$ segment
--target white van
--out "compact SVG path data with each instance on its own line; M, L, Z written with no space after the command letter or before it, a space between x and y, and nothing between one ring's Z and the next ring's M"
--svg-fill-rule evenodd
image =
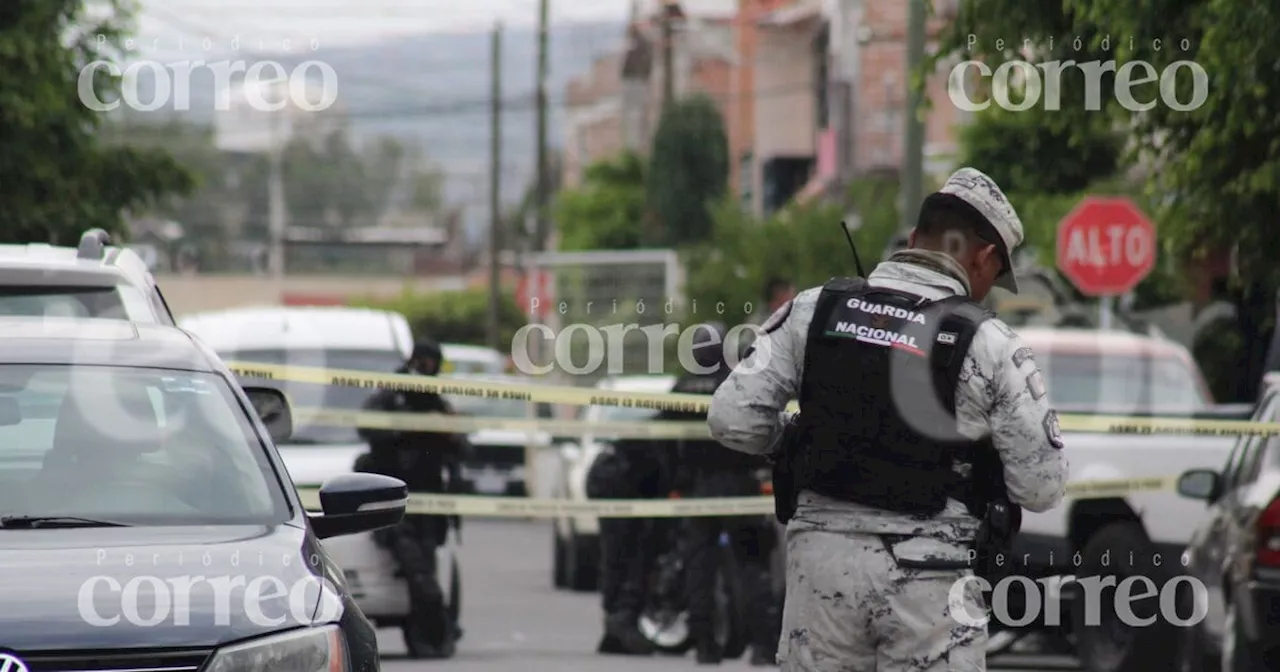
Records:
M476 375L496 375L503 374L506 370L506 357L498 351L490 348L473 345L450 343L442 343L441 348L444 367L442 373L449 374Z
M179 325L199 338L225 360L392 373L412 354L413 338L407 320L396 312L342 307L281 307L273 306L192 314L179 319ZM422 647L411 634L418 631L406 622L410 612L407 583L396 575L396 564L389 553L375 544L371 533L331 538L324 542L335 561L342 567L354 599L362 611L380 627L402 627L411 657L420 654ZM298 423L290 440L277 446L292 479L297 487L317 487L331 476L352 472L356 458L368 449L354 427L310 426ZM294 406L360 410L373 391L366 389L285 382L281 384ZM460 608L460 576L455 561L458 537L454 529L449 542L439 550L438 577L455 620Z

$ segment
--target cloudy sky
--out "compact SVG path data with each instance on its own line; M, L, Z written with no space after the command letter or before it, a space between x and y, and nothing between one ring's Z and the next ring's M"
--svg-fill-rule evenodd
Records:
M228 43L235 37L254 42L254 51L279 51L287 38L294 51L299 43L315 43L330 47L365 43L412 34L488 30L497 19L510 26L535 24L537 19L538 0L145 0L138 31L147 52L188 51L194 33ZM632 0L550 0L551 21L568 22L622 19L628 14ZM690 12L702 8L723 10L734 6L734 0L685 0ZM657 0L640 0L642 8Z

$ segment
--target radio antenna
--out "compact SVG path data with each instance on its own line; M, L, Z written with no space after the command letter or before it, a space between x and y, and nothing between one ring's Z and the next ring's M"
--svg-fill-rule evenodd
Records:
M860 260L848 223L841 219L841 226L852 254L857 272L859 277L865 278L866 274Z

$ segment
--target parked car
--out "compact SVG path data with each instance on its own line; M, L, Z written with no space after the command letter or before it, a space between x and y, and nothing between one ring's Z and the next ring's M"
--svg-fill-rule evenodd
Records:
M551 436L548 432L500 428L496 422L494 427L471 432L468 436L472 449L462 464L461 479L464 491L487 496L526 496L535 489L530 468L540 449L551 447ZM474 418L515 419L534 419L543 405L517 400L455 395L446 396L456 413ZM529 385L530 379L518 376L487 374L449 374L453 379Z
M1200 372L1187 349L1173 342L1125 332L1027 327L1017 331L1034 352L1051 404L1061 414L1247 418L1250 406L1215 406ZM1112 498L1075 500L1045 513L1023 513L1021 532L1013 544L1014 571L1034 577L1106 574L1108 569L1094 565L1107 548L1178 558L1196 524L1205 519L1204 509L1170 491L1145 491ZM1233 445L1232 437L1181 435L1145 435L1084 432L1064 430L1072 481L1174 476L1189 469L1220 465ZM1144 671L1169 651L1167 637L1153 628L1087 627L1072 620L1083 615L1083 609L1072 609L1062 615L1066 633L1086 668L1094 672ZM992 628L991 653L1007 647L1028 630L1011 631ZM1065 606L1078 594L1070 589L1063 594ZM1077 552L1084 560L1082 567L1072 564Z
M597 590L599 574L599 519L591 515L553 518L554 551L553 568L553 582L555 586L581 591ZM611 441L611 437L588 434L560 444L558 452L559 459L552 488L553 498L586 501L586 475L592 464ZM604 390L645 393L670 393L677 377L668 375L610 377L602 380L594 387ZM602 406L589 406L580 411L579 418L587 422L643 421L656 415L657 411L651 409Z
M125 320L140 323L173 325L175 320L151 272L138 254L129 248L112 246L110 236L102 229L92 229L84 233L76 248L37 243L0 245L0 315L99 318Z
M412 354L413 340L407 320L399 313L343 307L261 307L186 315L180 323L212 348L225 360L392 373ZM421 629L410 623L408 588L391 553L374 542L373 534L357 534L326 542L326 547L343 570L357 604L378 626L402 628L411 657L427 653L426 643L417 639ZM280 444L279 451L296 485L314 488L327 479L352 472L356 458L369 449L356 428L299 423L290 439ZM279 384L296 406L360 410L374 391L357 387L320 385L287 381ZM458 529L451 530L448 541L438 549L437 576L450 609L456 616L461 610L460 568L457 563Z
M1186 671L1217 670L1224 672L1269 672L1280 667L1280 436L1244 436L1237 439L1230 454L1219 469L1192 469L1182 474L1177 487L1181 495L1207 504L1207 511L1193 531L1184 556L1186 571L1206 588L1205 618L1195 625L1175 629L1179 639L1177 669ZM1280 394L1273 385L1265 395L1252 419L1264 423L1280 423ZM1191 607L1184 607L1181 617L1189 616Z
M499 375L505 372L507 368L507 357L497 350L481 346L451 343L442 343L441 347L444 364L443 374L447 375L458 374L465 375L484 374Z
M224 670L284 668L373 670L379 663L374 627L359 609L327 548L336 539L397 523L404 514L407 494L403 481L374 474L336 474L319 487L320 512L308 513L274 445L289 436L292 422L288 400L276 389L240 386L213 351L177 328L106 319L12 318L0 318L0 516L0 563L7 577L0 585L0 670ZM274 582L276 590L257 590Z

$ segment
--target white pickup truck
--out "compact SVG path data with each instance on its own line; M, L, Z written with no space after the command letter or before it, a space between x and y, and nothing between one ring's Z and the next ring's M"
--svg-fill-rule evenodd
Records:
M1045 379L1050 401L1060 414L1163 416L1248 419L1250 406L1215 406L1196 364L1186 348L1173 342L1125 332L1025 327L1017 330L1033 351ZM1114 498L1068 500L1061 506L1045 513L1025 513L1012 555L1014 573L1038 577L1095 573L1121 575L1141 572L1141 568L1126 566L1131 550L1140 558L1158 553L1169 571L1178 571L1181 556L1193 530L1206 514L1203 504L1182 498L1171 488L1166 491L1145 491ZM1063 430L1072 481L1102 480L1176 476L1191 468L1215 468L1223 463L1235 440L1231 437L1091 433ZM1160 647L1169 647L1155 628L1135 628L1117 637L1120 628L1076 628L1068 636L1086 667L1093 672L1113 672L1150 669ZM1090 567L1108 549L1111 561L1109 568ZM993 636L993 647L1013 640L1012 632Z

